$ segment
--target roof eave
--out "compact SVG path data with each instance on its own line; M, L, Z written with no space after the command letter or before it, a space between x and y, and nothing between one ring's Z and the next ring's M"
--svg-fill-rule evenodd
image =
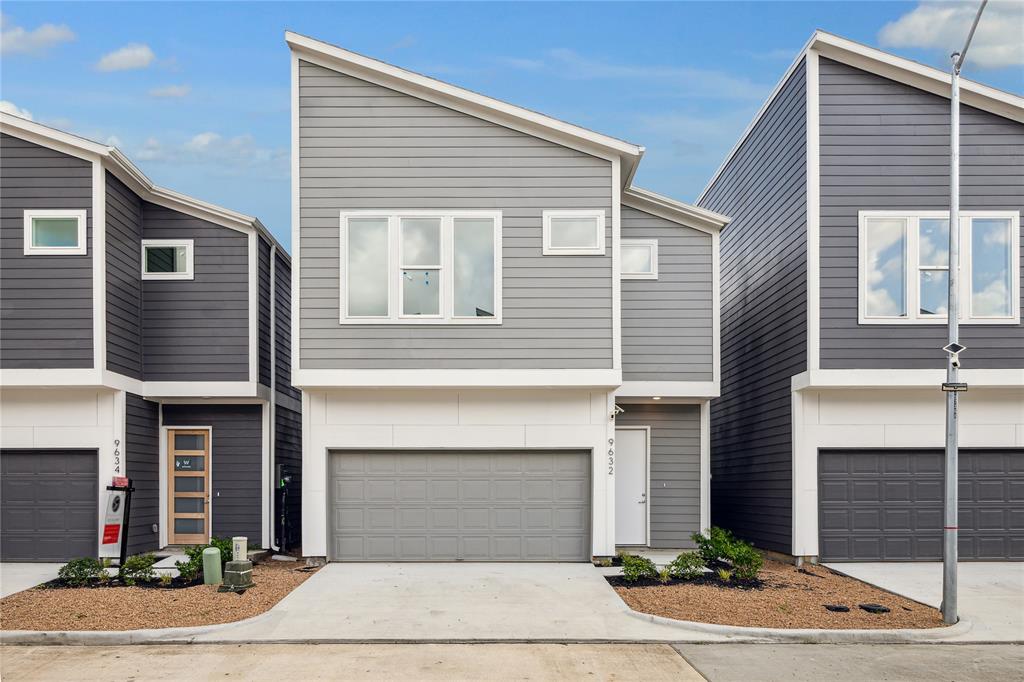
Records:
M682 225L710 233L718 233L730 222L731 218L706 209L698 207L637 187L629 187L623 192L622 204L676 222Z

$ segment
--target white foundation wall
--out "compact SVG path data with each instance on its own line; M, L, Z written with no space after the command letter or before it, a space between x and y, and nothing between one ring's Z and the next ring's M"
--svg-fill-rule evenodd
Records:
M852 389L808 390L793 392L793 556L818 556L818 450L822 448L943 448L945 444L945 394L936 388L931 390L909 389ZM972 388L959 396L959 442L961 448L1002 447L1024 447L1024 389L994 389Z
M614 555L614 448L613 393L590 390L552 389L337 389L303 391L303 553L308 556L326 556L328 543L327 521L328 449L523 449L538 448L581 449L592 450L592 551L594 555Z
M0 447L7 449L96 449L98 453L98 518L102 524L106 496L104 492L113 475L126 475L124 444L125 432L125 392L103 389L55 388L45 389L4 389L0 392ZM99 545L99 528L97 528L97 549Z

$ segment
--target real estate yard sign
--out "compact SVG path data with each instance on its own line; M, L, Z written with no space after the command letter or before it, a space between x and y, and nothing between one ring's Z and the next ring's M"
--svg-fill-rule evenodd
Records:
M126 512L128 506L129 486L127 479L122 477L114 477L112 485L107 487L108 493L104 514L102 535L99 556L104 557L122 557L122 542L127 523Z

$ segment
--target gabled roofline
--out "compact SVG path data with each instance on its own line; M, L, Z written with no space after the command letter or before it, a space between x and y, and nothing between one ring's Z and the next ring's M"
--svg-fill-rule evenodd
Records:
M732 220L723 215L660 195L656 193L636 187L630 187L623 191L621 200L622 204L688 227L712 234L717 233Z
M811 49L822 56L945 98L950 98L951 77L950 73L817 29L795 58L764 103L697 198L695 203L700 203L732 159ZM1024 123L1024 98L971 80L960 78L961 100L963 104L1019 122Z
M359 54L334 45L290 31L285 31L285 40L291 50L304 60L351 75L355 77L553 142L607 159L618 158L622 163L623 186L627 187L644 152L643 147L578 126Z
M290 258L289 254L258 218L236 212L157 185L150 180L127 156L116 147L100 143L4 112L0 112L0 129L9 134L21 134L35 142L53 141L62 147L59 151L78 152L90 160L97 160L124 182L144 200L191 215L225 227L245 232L255 230L279 248L286 258Z

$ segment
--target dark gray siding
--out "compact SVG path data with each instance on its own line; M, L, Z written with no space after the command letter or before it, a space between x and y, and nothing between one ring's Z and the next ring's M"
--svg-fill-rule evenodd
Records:
M304 369L391 368L612 368L611 225L611 163L603 160L351 77L300 61L300 134L301 252L294 255L301 261L301 360ZM346 209L500 209L503 214L503 324L499 326L418 325L414 327L339 325L339 212ZM607 218L606 256L542 256L542 213L544 209L605 209Z
M232 405L200 404L163 404L163 426L208 426L212 428L211 451L211 494L212 534L217 537L248 536L250 546L260 546L262 539L262 498L261 494L262 444L262 406L246 404Z
M259 295L258 302L259 306L258 323L258 379L259 383L269 387L271 383L272 372L271 343L271 322L272 318L271 299L271 248L269 243L260 237L257 241L258 247L258 277Z
M136 554L159 549L159 534L152 529L161 523L159 515L159 405L130 393L126 397L126 440L124 444L124 453L127 473L135 490L132 495L128 535L128 554Z
M287 537L287 546L282 549L290 549L301 545L301 456L302 452L301 435L301 413L278 405L276 409L275 428L275 477L279 472L292 478L285 486L287 494L282 510L280 503L280 491L277 500L275 526L278 547L283 537ZM282 533L281 520L283 516L286 533ZM277 465L283 465L284 471L280 471ZM279 486L279 481L275 479L275 488Z
M945 325L858 325L858 211L887 209L948 210L949 173L949 100L822 57L820 67L821 233L820 241L821 303L821 368L944 368ZM961 111L961 205L963 209L1020 211L1024 206L1024 125L964 105ZM971 350L964 355L965 368L1024 368L1024 325L961 325L961 342Z
M292 328L291 313L291 261L278 250L275 265L275 299L274 303L275 317L275 385L277 392L297 401L301 401L301 393L291 384L291 332Z
M721 398L712 402L711 424L712 438L712 524L730 528L759 547L788 553L791 549L791 377L807 369L806 331L806 141L805 68L800 64L699 205L733 217L721 235Z
M147 381L248 381L248 238L246 234L147 202L143 204L144 234L145 239L189 238L194 240L194 280L147 280L143 282L144 302L144 373Z
M625 404L621 405L625 411L615 419L618 426L651 426L650 479L650 534L651 548L689 548L695 546L689 537L700 529L700 405Z
M142 293L141 270L142 202L138 197L111 173L106 172L106 302L107 366L109 370L137 379L143 379L142 354Z
M622 316L622 367L624 380L651 381L711 381L713 377L713 319L712 236L708 234L623 205L621 212L622 239L656 239L658 243L658 280L623 280L621 284Z
M0 134L0 368L87 368L93 366L92 239L92 163L6 134ZM25 209L87 209L87 255L43 256L24 256L24 213Z

